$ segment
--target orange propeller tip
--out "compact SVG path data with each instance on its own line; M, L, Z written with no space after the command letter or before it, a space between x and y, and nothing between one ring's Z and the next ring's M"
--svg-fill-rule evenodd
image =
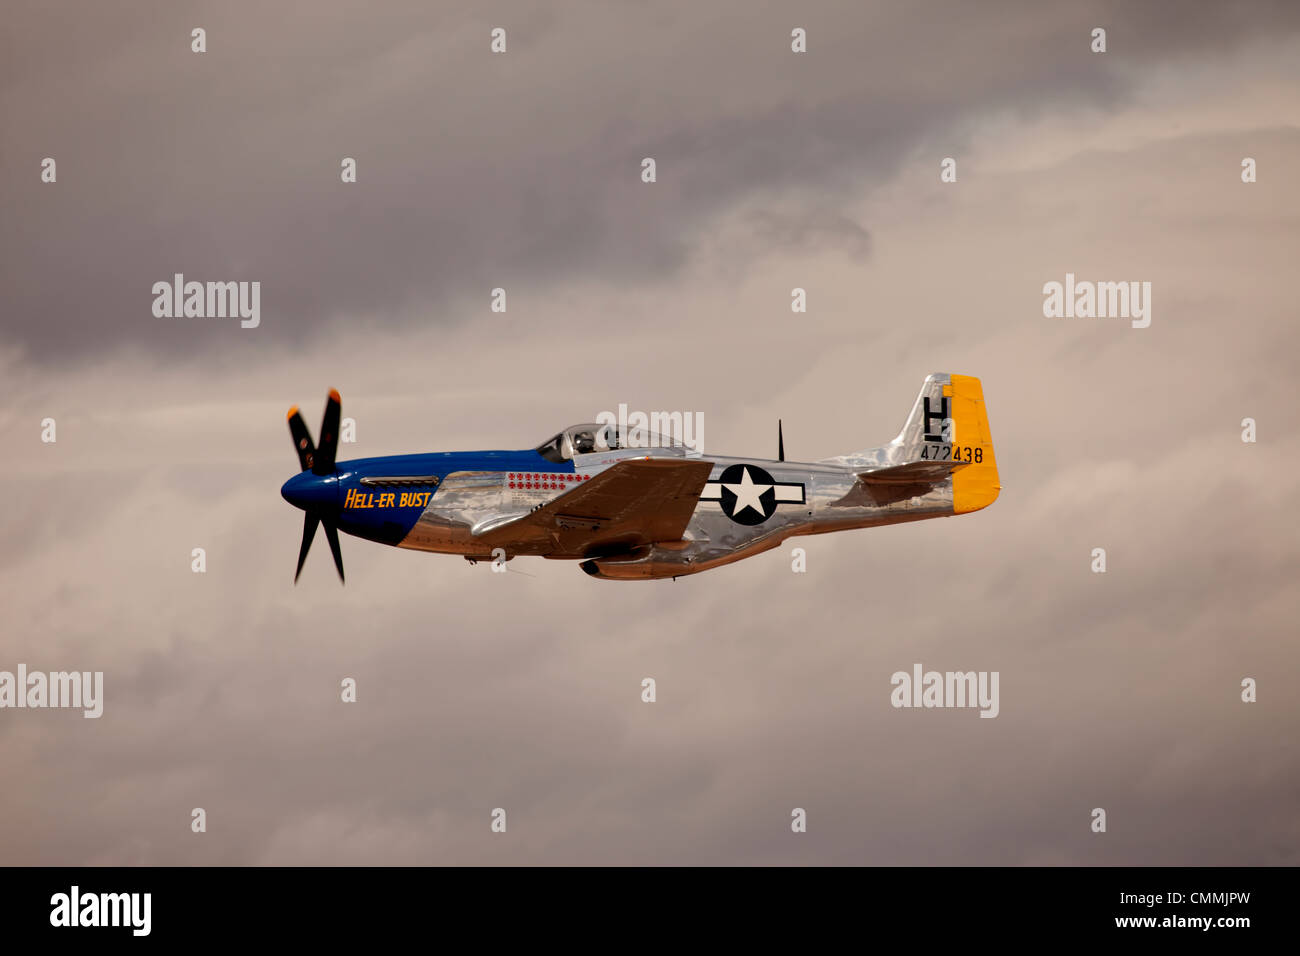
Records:
M286 419L290 421L299 410L297 405L291 407L288 411Z
M339 393L336 389L331 389L329 392L329 396L333 401L341 403L341 397Z

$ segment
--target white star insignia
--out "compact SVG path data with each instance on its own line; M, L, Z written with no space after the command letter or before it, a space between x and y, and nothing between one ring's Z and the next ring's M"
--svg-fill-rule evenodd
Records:
M725 483L724 487L736 496L736 501L732 512L733 516L738 515L747 508L754 510L761 515L765 513L760 500L762 495L773 488L772 484L761 485L753 483L749 472L747 468L742 467L742 477L740 483Z

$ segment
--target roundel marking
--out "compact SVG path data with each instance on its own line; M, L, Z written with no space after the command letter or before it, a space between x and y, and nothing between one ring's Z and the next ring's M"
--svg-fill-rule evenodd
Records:
M781 503L804 504L806 499L804 483L776 481L768 471L757 465L745 463L731 465L724 469L717 479L709 479L701 493L701 500L717 501L725 514L736 523L748 526L760 525L771 517Z
M754 465L734 464L725 469L718 480L721 486L721 506L725 514L735 522L750 526L765 522L776 510L775 482L767 471Z

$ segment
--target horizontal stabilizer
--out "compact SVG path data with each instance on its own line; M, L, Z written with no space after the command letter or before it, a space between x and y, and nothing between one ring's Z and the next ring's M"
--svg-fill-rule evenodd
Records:
M949 460L916 460L905 464L858 472L857 476L866 493L874 504L882 506L928 494L935 486L949 479L955 471L966 466L969 462Z
M944 461L920 460L900 465L859 472L857 477L865 483L892 484L932 484L947 480L955 470L967 466L971 462L950 460Z

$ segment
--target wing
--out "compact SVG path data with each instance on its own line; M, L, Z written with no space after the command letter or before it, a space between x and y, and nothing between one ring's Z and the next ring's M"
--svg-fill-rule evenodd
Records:
M954 471L970 463L962 461L952 461L917 460L901 465L859 472L857 476L874 502L881 505L914 497L925 494L935 485L948 479Z
M596 552L635 547L656 542L680 540L713 467L713 462L695 459L644 458L624 460L528 514L507 520L491 522L475 530L475 539L487 548L499 546L508 550L546 546L551 552L586 556Z

